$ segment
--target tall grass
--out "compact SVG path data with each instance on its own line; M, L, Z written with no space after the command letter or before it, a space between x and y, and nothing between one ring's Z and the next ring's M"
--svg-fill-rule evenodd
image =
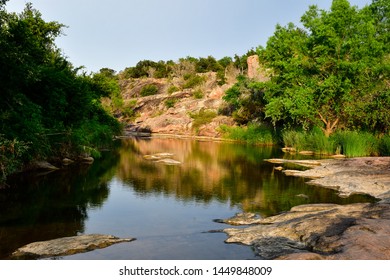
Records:
M385 135L385 136L381 138L381 140L379 144L379 151L382 156L390 156L390 135Z
M338 132L332 137L334 142L341 147L341 151L345 156L350 157L357 157L375 155L379 155L379 140L372 134L368 132L348 131L341 131L343 132Z
M264 126L251 124L246 127L231 127L224 125L220 127L222 131L225 138L238 141L245 142L249 144L266 145L273 145L277 143L277 138L274 132L271 128Z
M333 154L335 151L335 146L333 141L324 135L321 129L315 128L309 132L293 131L284 131L282 134L283 143L284 143L286 147L291 147L298 151L313 151L317 153L324 154Z
M385 155L390 154L390 136L379 138L369 132L355 131L340 131L336 132L329 137L326 137L320 129L316 128L308 132L286 131L282 133L283 142L286 147L291 147L299 151L309 150L321 154L330 154L341 153L348 157L372 156L377 155Z

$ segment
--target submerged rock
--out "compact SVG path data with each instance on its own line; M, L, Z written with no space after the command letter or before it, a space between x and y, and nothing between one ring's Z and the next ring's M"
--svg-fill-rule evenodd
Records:
M175 155L171 153L156 153L158 154L148 155L144 155L143 158L147 160L153 161L156 163L158 163L168 165L179 165L182 163L178 161L171 158Z
M60 238L51 240L31 243L20 248L11 255L15 259L36 259L70 255L90 251L97 249L102 249L117 243L128 242L135 240L134 238L125 238L127 239L119 238L111 235L91 234L89 235L84 235Z
M180 165L181 163L181 162L171 159L162 159L155 162L158 163L168 165Z
M144 155L143 158L147 160L155 160L153 161L159 160L172 158L175 155L171 153L158 153L156 154L148 155Z
M34 161L31 165L31 169L42 170L52 171L59 170L59 168L46 161Z

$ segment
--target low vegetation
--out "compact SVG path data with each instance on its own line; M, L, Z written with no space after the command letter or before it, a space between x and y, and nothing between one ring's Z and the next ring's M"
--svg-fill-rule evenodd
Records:
M201 126L210 123L217 115L217 113L211 110L201 109L199 112L195 113L190 113L189 116L193 119L192 128L194 131L198 131Z
M235 127L231 127L223 125L220 128L225 138L237 141L255 145L273 145L277 143L277 135L272 128L266 126L260 125L249 124L249 125L241 127L239 126Z

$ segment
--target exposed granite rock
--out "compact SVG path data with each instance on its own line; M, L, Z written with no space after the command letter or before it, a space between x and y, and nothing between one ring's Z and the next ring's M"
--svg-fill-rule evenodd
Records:
M269 73L267 73L266 69L263 68L260 64L258 55L252 55L254 56L250 56L247 58L248 70L248 77L257 81L264 82L269 80Z
M305 205L294 207L289 212L263 219L260 224L241 229L225 229L224 231L229 236L226 242L231 243L240 243L253 246L257 255L265 259L363 259L367 260L376 259L390 259L390 204L373 204L363 203L342 206L331 204Z
M268 160L274 163L293 163L313 168L305 171L289 170L284 171L286 175L314 179L307 183L338 190L340 196L349 196L352 194L367 194L382 200L383 201L390 201L390 157L363 157L359 158L353 158L311 161Z
M365 194L381 199L378 203L365 203L346 205L325 204L303 205L294 207L288 212L263 219L254 221L257 225L242 229L224 229L228 236L227 243L235 242L253 246L256 254L265 259L298 259L369 260L390 260L390 157L369 158L355 158L347 159L310 161L273 159L267 161L279 164L292 164L312 168L304 171L292 170L284 171L286 175L303 177L313 179L308 183L338 190L341 195L347 196L354 193ZM234 219L235 223L239 224L238 215ZM245 214L242 221L247 222Z
M117 243L128 242L135 240L134 238L125 238L127 239L120 238L110 235L91 234L89 235L84 235L60 238L51 240L31 243L20 248L12 254L13 259L36 259L70 255L90 251L107 247Z
M263 222L262 221L262 219L257 215L253 213L239 213L234 216L234 217L226 219L217 219L213 222L224 223L231 225L249 225L259 223Z

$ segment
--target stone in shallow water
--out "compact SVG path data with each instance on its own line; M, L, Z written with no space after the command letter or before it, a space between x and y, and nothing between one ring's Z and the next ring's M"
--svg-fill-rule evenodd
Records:
M119 238L111 235L91 234L89 235L84 235L60 238L51 240L31 243L20 248L12 254L12 257L16 259L35 259L70 255L105 248L114 244L124 242L130 242L136 239L132 238Z

